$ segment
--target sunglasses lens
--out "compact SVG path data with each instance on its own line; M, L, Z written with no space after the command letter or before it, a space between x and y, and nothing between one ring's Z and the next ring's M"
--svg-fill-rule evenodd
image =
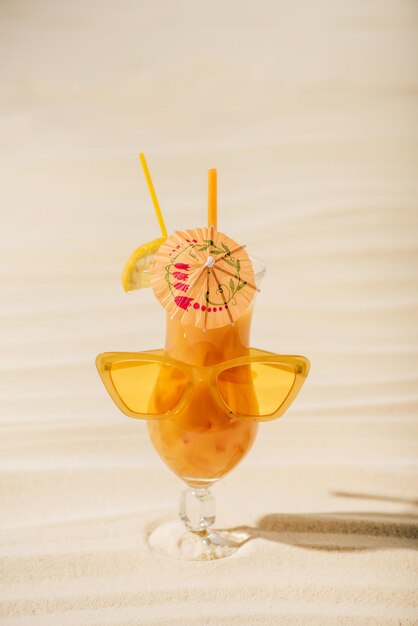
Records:
M130 361L118 362L113 364L110 371L112 382L119 396L125 405L132 411L145 416L162 415L173 409L179 402L187 386L187 376L182 370L176 367L158 362Z
M223 370L218 376L218 389L224 401L231 411L240 417L273 417L287 397L295 381L295 373L292 368L281 365L266 363L250 363Z

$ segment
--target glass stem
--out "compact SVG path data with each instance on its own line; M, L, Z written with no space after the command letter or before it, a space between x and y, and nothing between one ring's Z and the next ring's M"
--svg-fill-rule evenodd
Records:
M193 487L186 490L181 493L180 500L180 505L179 512L180 518L188 529L194 533L202 535L207 534L209 526L212 526L215 520L215 498L207 488L197 488Z

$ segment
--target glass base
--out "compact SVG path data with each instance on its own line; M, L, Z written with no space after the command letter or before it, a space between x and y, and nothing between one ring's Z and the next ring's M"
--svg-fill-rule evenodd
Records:
M232 555L247 541L251 538L250 534L242 530L224 530L206 529L199 531L186 530L184 524L177 520L171 520L163 523L150 529L147 538L148 544L153 551L179 559L200 561L221 559Z

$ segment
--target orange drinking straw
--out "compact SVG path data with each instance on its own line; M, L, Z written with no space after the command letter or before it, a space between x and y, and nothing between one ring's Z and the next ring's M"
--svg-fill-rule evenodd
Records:
M146 161L144 154L140 152L139 156L142 167L146 180L157 217L162 235L162 236L167 238L168 234L159 204Z
M214 226L215 229L217 229L217 169L209 169L208 172L208 227Z

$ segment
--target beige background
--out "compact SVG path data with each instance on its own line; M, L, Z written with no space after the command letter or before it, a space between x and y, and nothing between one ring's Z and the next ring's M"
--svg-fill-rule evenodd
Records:
M418 7L413 0L222 1L104 1L2 0L0 4L1 182L0 315L1 623L13 625L105 625L414 624L418 617L413 598L418 562L413 541L417 534L417 260ZM181 563L150 554L144 539L149 524L176 510L181 483L166 469L151 447L144 425L124 418L110 402L94 369L94 356L101 351L162 347L165 315L149 291L126 296L120 288L120 271L131 250L159 234L136 154L146 152L170 231L205 223L206 169L216 166L219 172L219 226L268 263L268 273L255 310L252 345L286 353L304 353L312 359L312 372L303 393L282 421L262 426L253 450L243 464L216 486L220 524L252 526L255 536L235 557L214 563Z

